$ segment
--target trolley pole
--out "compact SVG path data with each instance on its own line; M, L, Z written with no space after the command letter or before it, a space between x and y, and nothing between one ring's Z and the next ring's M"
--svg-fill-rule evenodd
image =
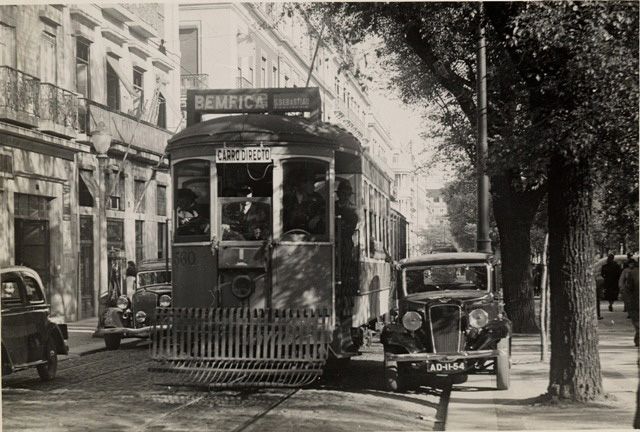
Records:
M478 94L477 111L477 159L476 163L477 175L477 199L478 203L477 244L477 251L491 253L491 242L489 238L489 178L486 172L486 162L488 153L487 138L487 99L486 76L486 45L485 36L483 3L479 2L479 9L478 39L477 54L477 90Z

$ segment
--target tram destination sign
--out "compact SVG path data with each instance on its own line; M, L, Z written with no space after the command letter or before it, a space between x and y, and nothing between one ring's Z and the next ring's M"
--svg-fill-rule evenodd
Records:
M319 120L321 116L321 104L319 90L315 86L306 88L271 88L215 89L193 89L187 91L187 120L188 126L200 122L203 114L263 113L274 114L282 114L296 112L309 112L311 119Z
M264 163L271 162L272 158L271 155L271 149L267 147L229 147L225 148L216 149L216 163Z

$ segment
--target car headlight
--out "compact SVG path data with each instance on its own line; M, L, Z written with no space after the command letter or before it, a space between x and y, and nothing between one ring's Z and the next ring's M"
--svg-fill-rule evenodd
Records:
M403 326L410 331L415 331L419 329L422 325L423 320L421 315L417 312L413 311L408 311L410 312L405 313L402 319Z
M138 311L135 316L136 322L141 323L143 323L146 319L146 313L143 311Z
M116 304L119 309L124 310L128 307L129 302L127 297L123 295L121 295L117 300Z
M487 325L488 321L488 313L482 309L473 309L469 314L469 326L476 328L481 328Z
M162 295L159 300L159 306L162 307L167 307L171 306L171 298L170 296L165 294L166 295Z

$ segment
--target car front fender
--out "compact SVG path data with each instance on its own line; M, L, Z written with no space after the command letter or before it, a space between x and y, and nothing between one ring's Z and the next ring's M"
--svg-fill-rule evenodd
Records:
M119 308L109 307L105 312L103 316L103 324L104 328L125 327L123 316L123 311Z
M406 352L407 353L411 353L425 351L426 348L419 338L416 334L418 332L411 332L407 330L400 323L393 323L385 326L381 333L380 340L386 350L396 353Z
M48 331L48 337L53 339L56 348L56 352L59 354L64 355L68 354L69 350L67 342L65 337L64 330L60 328L60 326L50 321L47 331Z

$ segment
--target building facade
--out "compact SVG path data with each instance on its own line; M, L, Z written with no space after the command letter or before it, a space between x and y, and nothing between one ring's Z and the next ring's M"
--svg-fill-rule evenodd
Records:
M97 315L100 295L124 273L123 262L161 257L165 252L167 223L170 213L170 182L164 150L167 140L180 123L178 17L177 5L166 4L74 5L45 5L0 6L0 191L0 266L22 264L37 269L45 284L53 315L59 315L70 321ZM102 163L91 140L97 132L109 134L111 143Z
M368 97L351 74L341 68L344 60L319 38L319 31L299 14L288 15L283 3L209 3L180 5L181 86L183 99L188 88L222 88L319 87L322 104L322 120L340 125L359 138L365 147L369 145L370 123L382 127L375 119L371 120L371 104ZM387 132L383 131L384 139L391 140ZM380 145L388 146L388 142Z

